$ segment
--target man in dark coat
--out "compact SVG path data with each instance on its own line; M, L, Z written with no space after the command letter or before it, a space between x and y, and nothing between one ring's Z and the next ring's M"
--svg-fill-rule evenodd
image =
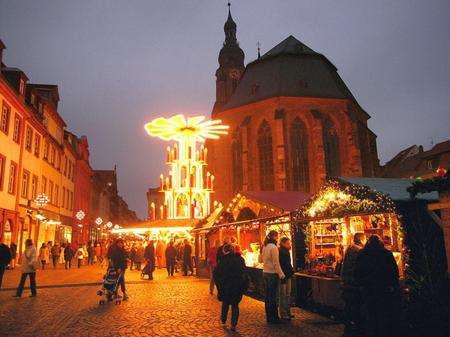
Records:
M342 297L345 304L344 312L345 312L345 336L359 335L362 329L361 325L362 321L361 316L361 295L359 287L355 280L355 272L356 262L360 252L365 244L366 240L364 233L355 233L353 239L353 244L349 245L345 253L341 270L342 290Z
M146 265L143 271L144 273L148 274L149 278L149 280L153 280L153 272L155 268L155 249L153 240L150 240L147 245L144 252L144 257L146 261Z
M192 247L187 239L184 240L183 255L183 270L184 276L188 276L188 269L190 272L190 276L194 275L193 274L192 259Z
M124 274L127 267L127 263L128 255L125 249L123 239L119 238L114 244L112 244L108 252L108 258L113 266L121 275L119 281L123 295L123 300L127 300L128 298L126 291Z
M356 283L361 287L363 303L367 316L365 319L366 323L365 330L366 336L371 337L384 337L397 336L396 326L398 326L399 312L399 273L397 265L392 252L386 249L378 236L372 235L365 246L360 252L357 258L354 274Z
M70 269L71 267L71 263L74 256L74 252L70 243L67 243L65 246L64 253L65 269Z
M280 266L285 276L280 282L279 300L280 304L279 306L280 316L282 319L290 321L292 317L291 312L291 299L292 281L292 277L294 274L294 270L292 264L290 251L292 248L291 240L287 237L283 237L280 241L279 254L279 258Z
M11 251L9 247L5 244L4 243L0 243L0 288L1 290L3 276L6 268L10 262L12 258Z
M222 301L221 320L222 324L226 324L229 308L231 305L231 330L235 331L239 315L239 308L238 306L244 294L248 287L248 282L244 275L245 263L244 259L240 255L236 254L232 245L227 244L222 247L223 254L217 266L214 271L214 278L218 291L218 299Z
M177 251L174 245L173 241L170 241L165 251L166 265L168 276L174 276L175 267L177 254Z

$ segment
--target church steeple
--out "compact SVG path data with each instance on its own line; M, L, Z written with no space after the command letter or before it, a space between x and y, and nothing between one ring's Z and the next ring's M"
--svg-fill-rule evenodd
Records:
M226 104L233 93L238 83L245 68L244 65L244 53L240 47L236 37L237 26L231 15L231 4L228 2L228 17L224 25L225 40L219 54L218 60L219 62L219 67L216 72L216 101L213 109L213 113L220 111L225 104Z

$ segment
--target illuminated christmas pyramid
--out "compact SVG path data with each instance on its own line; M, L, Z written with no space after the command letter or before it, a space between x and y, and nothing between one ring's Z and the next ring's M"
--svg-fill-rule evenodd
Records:
M160 191L164 193L164 206L160 207L161 218L174 219L183 219L204 218L210 213L211 205L211 194L214 188L214 175L206 171L208 152L202 143L207 139L218 139L220 135L228 134L228 126L221 124L221 120L205 120L206 116L199 116L186 118L182 115L176 115L169 118L158 118L146 124L145 128L150 136L157 137L167 141L175 141L172 147L168 145L166 161L169 167L169 175L165 178L161 173L160 180ZM154 215L156 210L152 210Z

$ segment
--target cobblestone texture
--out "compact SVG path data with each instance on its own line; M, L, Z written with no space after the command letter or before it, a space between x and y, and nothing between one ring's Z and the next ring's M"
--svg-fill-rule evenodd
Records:
M85 337L142 336L249 336L253 337L272 336L292 336L333 337L342 335L342 326L318 315L294 308L296 317L291 324L272 327L266 325L264 319L264 303L245 297L240 306L241 312L237 332L233 333L219 323L220 304L214 296L209 295L207 281L194 278L177 276L169 280L162 271L157 273L155 281L139 281L138 272L127 272L128 280L135 281L128 285L130 300L119 305L110 304L99 306L96 294L97 286L85 285L97 281L101 272L98 268L92 267L79 271L46 271L38 274L38 284L45 284L47 288L38 289L38 297L28 298L29 290L25 291L21 299L12 298L13 291L0 291L0 337L17 336L60 336L69 337L76 336ZM18 272L8 273L8 286L17 281ZM71 286L59 286L62 282ZM78 279L83 275L82 283Z

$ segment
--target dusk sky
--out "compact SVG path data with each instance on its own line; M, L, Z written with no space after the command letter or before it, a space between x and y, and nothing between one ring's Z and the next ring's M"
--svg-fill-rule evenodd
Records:
M119 182L119 192L143 219L146 213L146 191L148 187L157 185L159 174L166 171L163 154L167 143L148 137L142 125L158 116L169 116L176 113L193 114L210 114L215 96L215 71L218 67L217 56L224 38L223 27L227 14L226 0L98 0L94 1L0 0L0 37L7 47L4 60L7 65L21 68L34 83L58 84L61 99L59 111L72 131L79 135L87 135L90 143L91 162L94 169L111 169L117 163ZM410 144L422 144L427 148L436 143L450 138L450 0L382 0L372 1L350 0L242 0L232 2L232 13L237 25L237 37L246 55L245 63L255 60L257 40L261 42L262 54L291 34L314 50L323 54L337 67L340 74L363 108L372 116L368 126L378 135L379 156L382 163Z

